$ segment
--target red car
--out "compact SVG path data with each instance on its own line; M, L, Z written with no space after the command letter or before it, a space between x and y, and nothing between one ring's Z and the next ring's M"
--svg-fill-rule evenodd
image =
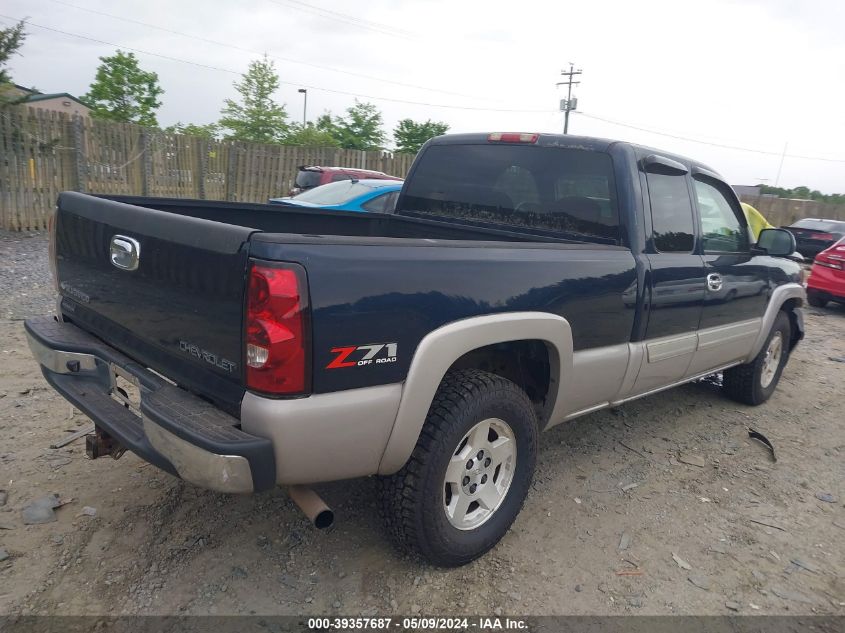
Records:
M845 303L845 238L842 238L816 256L807 284L807 299L809 304L816 307L823 307L830 301Z
M300 166L295 182L294 188L289 193L290 197L325 184L344 180L378 179L383 180L401 180L403 179L377 171L363 169L340 167Z

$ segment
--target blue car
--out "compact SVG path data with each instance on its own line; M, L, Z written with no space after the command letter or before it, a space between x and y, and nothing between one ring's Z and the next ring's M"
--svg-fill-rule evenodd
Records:
M311 207L330 210L338 210L362 212L393 213L403 181L367 179L360 180L345 180L327 184L311 189L291 198L278 198L270 199L269 203L291 206Z

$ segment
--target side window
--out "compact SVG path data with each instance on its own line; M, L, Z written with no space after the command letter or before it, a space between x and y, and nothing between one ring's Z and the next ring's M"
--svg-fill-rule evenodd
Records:
M694 226L692 208L685 177L681 175L671 175L647 172L647 180L651 207L653 230L653 239L658 252L692 252L694 245Z
M390 193L385 196L385 200L383 212L386 213L394 213L399 194L399 191L395 191Z
M716 187L707 182L700 180L694 180L695 188L701 223L703 247L705 251L714 252L740 252L747 251L749 247L748 236L736 212L724 194Z
M335 173L337 174L333 174L331 178L331 182L334 182L347 180L351 180L354 179L350 175L343 173Z
M381 194L367 201L361 205L367 212L385 213L385 204L390 194Z

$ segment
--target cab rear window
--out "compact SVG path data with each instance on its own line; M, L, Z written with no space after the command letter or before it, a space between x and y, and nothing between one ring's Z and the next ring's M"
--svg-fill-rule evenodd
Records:
M436 145L429 147L419 160L412 177L407 181L400 211L417 215L447 218L488 226L502 225L517 230L523 228L561 234L567 237L604 243L620 243L620 228L618 207L611 157L606 153L583 150L519 145L490 144L486 145Z

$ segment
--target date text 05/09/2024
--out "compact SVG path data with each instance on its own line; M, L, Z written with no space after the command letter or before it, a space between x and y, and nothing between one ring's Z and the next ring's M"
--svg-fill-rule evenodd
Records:
M448 630L463 631L468 630L489 631L512 630L516 631L527 630L528 626L527 621L523 618L499 617L435 617L415 616L413 617L351 617L309 618L306 624L310 630L361 631L392 630L390 629L444 631Z

